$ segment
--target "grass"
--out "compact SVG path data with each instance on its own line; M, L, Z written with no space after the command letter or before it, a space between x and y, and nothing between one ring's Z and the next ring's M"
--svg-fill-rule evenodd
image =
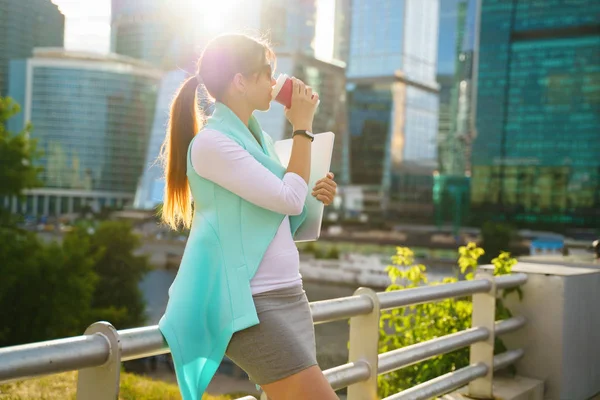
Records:
M73 371L65 373L0 385L0 400L76 400L77 372ZM129 373L122 372L121 376L119 400L182 400L177 385L160 381L156 381L149 378ZM202 400L228 400L240 397L241 396L215 396L205 395Z

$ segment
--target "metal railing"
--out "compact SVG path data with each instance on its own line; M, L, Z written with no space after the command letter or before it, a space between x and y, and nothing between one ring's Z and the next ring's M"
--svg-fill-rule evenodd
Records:
M377 376L391 372L448 352L470 346L470 365L389 397L383 400L412 399L427 399L469 384L469 395L480 398L492 398L492 380L494 371L509 366L523 355L523 349L512 350L493 357L494 337L521 328L526 322L522 316L494 322L497 290L520 286L526 282L527 276L521 273L496 278L486 273L478 273L474 280L379 293L363 288L358 289L353 296L310 303L314 323L319 324L344 319L350 319L349 363L323 371L334 390L348 387L348 400L377 399ZM168 348L157 326L130 329L118 331L107 322L99 322L90 326L82 336L9 347L0 349L0 383L79 369L77 398L88 400L114 399L118 396L120 362L168 353ZM463 296L473 296L473 327L466 330L384 353L378 355L379 320L381 311ZM248 396L238 400L250 400L256 398Z

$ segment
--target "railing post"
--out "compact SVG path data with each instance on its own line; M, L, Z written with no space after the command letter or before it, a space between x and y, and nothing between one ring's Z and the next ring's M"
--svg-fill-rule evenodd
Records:
M491 281L491 288L489 292L485 293L477 293L472 296L472 327L481 327L485 328L490 332L487 340L478 342L470 346L470 365L475 365L479 363L485 364L488 369L486 375L469 383L469 396L474 398L483 399L493 399L493 365L494 351L495 331L496 287L494 276L488 272L478 272L474 279L483 279Z
M109 346L109 354L106 363L101 366L79 370L77 388L77 400L116 400L119 396L121 352L121 345L118 331L109 322L96 322L88 327L84 334L87 335L98 334L105 337Z
M347 400L378 400L377 393L378 359L379 327L380 313L379 297L373 290L366 288L360 288L355 291L354 295L366 296L370 298L373 303L373 309L371 313L352 317L350 320L350 332L349 363L363 362L368 363L370 370L370 376L368 380L348 386Z

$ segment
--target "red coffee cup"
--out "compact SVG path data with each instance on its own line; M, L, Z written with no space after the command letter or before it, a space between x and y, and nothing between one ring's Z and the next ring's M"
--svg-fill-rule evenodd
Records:
M272 96L274 100L283 105L287 108L291 108L292 96L293 83L291 79L285 74L280 74L276 81L276 84L273 89Z
M283 105L287 108L291 108L292 102L292 97L293 83L290 77L285 74L280 74L276 81L274 88L273 86L272 96L273 100ZM317 105L321 102L319 99Z

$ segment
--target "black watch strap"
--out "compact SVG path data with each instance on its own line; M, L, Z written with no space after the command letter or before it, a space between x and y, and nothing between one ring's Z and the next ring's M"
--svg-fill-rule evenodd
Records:
M297 135L302 135L307 137L312 141L310 142L314 141L314 135L306 130L297 130L293 132L292 137L292 138L296 136Z

